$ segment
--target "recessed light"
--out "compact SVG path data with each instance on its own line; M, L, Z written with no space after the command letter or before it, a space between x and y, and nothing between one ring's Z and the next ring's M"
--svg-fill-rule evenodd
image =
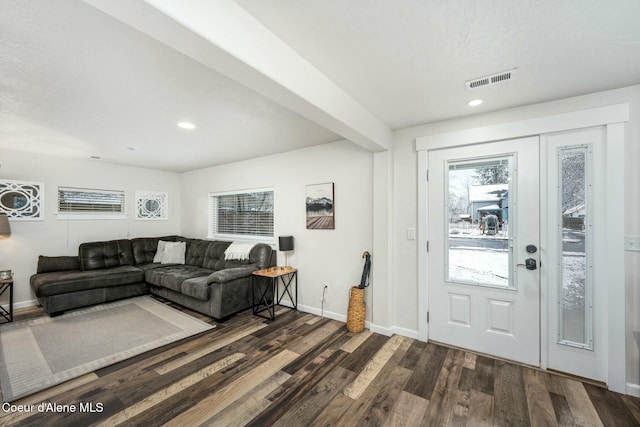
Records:
M477 106L481 105L483 102L483 100L481 99L475 99L468 102L468 106L474 107Z
M134 147L127 147L127 150L130 151L136 151L138 150Z
M91 159L95 159L98 160L102 158L99 156L90 156Z
M180 122L176 125L179 127L183 129L190 130L192 130L196 128L196 127L193 123L187 122Z

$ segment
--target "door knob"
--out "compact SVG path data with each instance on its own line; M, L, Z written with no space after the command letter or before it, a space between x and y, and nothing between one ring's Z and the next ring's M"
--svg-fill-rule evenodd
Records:
M527 270L535 270L537 269L537 265L536 260L532 258L529 258L525 260L525 266Z
M537 268L537 262L536 260L532 258L527 258L529 259L525 259L525 264L517 264L517 266L523 266L528 270L536 270Z

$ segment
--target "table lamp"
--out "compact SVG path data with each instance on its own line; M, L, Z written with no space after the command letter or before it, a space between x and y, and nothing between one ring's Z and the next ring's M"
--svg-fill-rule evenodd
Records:
M285 266L289 268L288 261L288 252L293 250L294 248L294 240L293 236L279 236L279 251L285 252Z

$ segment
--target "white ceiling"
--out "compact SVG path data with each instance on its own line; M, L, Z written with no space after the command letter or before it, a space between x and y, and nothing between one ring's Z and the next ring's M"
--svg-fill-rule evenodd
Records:
M640 0L412 0L390 1L368 0L235 0L244 8L373 113L393 129L468 115L472 113L466 104L470 99L483 98L486 104L473 112L503 109L640 83ZM517 78L502 85L467 91L465 81L517 67Z
M408 0L389 2L374 0L216 0L215 5L200 1L135 0L101 1L0 0L0 148L78 157L100 156L102 161L174 171L185 171L349 138L370 151L387 148L391 130L431 122L588 93L640 83L640 1L561 0L519 1L452 0L444 1ZM517 67L513 81L467 91L465 81ZM180 130L175 124L183 119L198 124L195 131ZM476 97L486 101L473 110L465 103ZM225 22L242 23L229 27L230 41L223 41Z

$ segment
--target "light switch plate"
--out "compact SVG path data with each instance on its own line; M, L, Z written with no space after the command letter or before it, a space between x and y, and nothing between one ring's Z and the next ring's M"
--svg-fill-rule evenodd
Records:
M416 228L414 227L408 227L407 230L407 240L416 240Z
M636 235L632 235L630 236L625 236L625 250L630 251L640 251L640 236Z

